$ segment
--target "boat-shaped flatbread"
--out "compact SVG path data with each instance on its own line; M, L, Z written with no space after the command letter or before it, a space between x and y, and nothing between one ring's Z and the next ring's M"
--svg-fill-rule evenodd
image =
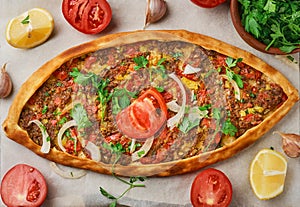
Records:
M280 72L248 52L207 36L180 30L174 31L136 31L108 35L87 43L68 49L43 65L22 85L11 106L7 118L2 125L7 137L28 148L38 155L60 164L94 171L106 174L113 173L124 176L169 176L190 172L231 157L254 142L274 126L293 106L299 99L298 92Z

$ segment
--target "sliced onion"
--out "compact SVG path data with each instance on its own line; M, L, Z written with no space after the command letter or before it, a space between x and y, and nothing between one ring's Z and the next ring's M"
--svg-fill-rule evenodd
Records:
M190 108L188 113L188 117L191 122L195 121L196 119L200 119L200 120L208 114L208 110L201 111L198 106L195 106Z
M66 150L62 144L62 138L65 131L69 128L75 126L77 126L77 124L75 120L71 120L71 121L66 122L61 128L58 133L57 138L58 144L60 148L63 152L66 152Z
M40 150L41 152L47 154L45 153L49 153L50 149L51 141L50 143L50 138L49 134L48 134L45 126L38 120L31 120L28 125L30 125L32 123L36 124L40 129L42 133L42 145Z
M132 161L135 161L145 156L149 151L150 150L154 140L154 136L153 136L149 138L148 138L143 145L139 150L135 152L131 155Z
M86 149L90 152L92 160L97 161L95 162L99 162L101 160L101 156L99 147L92 142L90 141L88 141L85 147L85 149Z
M201 71L201 68L196 68L192 66L189 64L188 63L184 69L183 74L193 74Z
M240 90L237 84L234 80L230 79L225 75L221 75L219 76L229 81L233 87L235 92L234 91L235 97L238 101L239 99L240 101Z
M65 171L59 168L55 162L51 162L49 163L52 170L57 174L64 178L71 179L77 179L82 177L86 175L88 173L84 170L67 171Z
M178 105L176 100L173 100L167 103L166 104L168 109L174 112L179 112L179 111L181 107L182 106Z
M179 86L181 90L182 96L182 104L180 108L180 109L176 115L167 120L167 126L171 129L172 129L179 124L183 117L185 112L186 100L186 93L185 88L183 84L179 78L173 73L168 75L170 76L169 77L173 79Z
M135 147L134 146L136 142L136 139L132 139L131 142L130 149L130 153L133 153Z

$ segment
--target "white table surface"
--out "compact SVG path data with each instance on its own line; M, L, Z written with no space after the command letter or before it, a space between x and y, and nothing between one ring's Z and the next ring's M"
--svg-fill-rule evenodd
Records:
M14 86L13 92L9 98L0 100L0 122L2 123L15 96L22 83L37 69L44 63L70 47L92 40L104 35L124 31L131 31L138 30L143 28L145 18L146 0L109 0L113 14L113 18L108 28L98 35L87 35L80 33L71 27L65 20L61 11L61 0L0 0L1 4L0 13L0 65L7 63L7 70L11 76ZM278 130L291 133L299 133L300 126L299 121L299 103L297 103L291 111L278 124L255 143L230 159L210 166L223 171L231 180L233 188L233 194L232 207L257 207L278 206L295 207L300 205L300 181L300 158L294 159L288 158L288 168L284 192L276 198L266 201L262 201L256 198L250 187L248 169L251 161L259 149L273 147L278 151L283 152L281 146L281 140L278 135L272 135L273 131ZM48 184L48 196L43 206L106 206L108 201L99 193L99 186L103 187L113 194L118 195L127 187L111 176L88 172L86 176L80 179L73 180L61 178L50 169L48 161L36 155L24 147L8 139L1 129L0 150L1 166L1 178L13 166L19 163L26 163L39 169L44 175ZM187 0L166 0L168 7L168 14L163 20L149 26L147 30L162 29L183 29L208 35L251 52L282 72L291 82L299 90L299 67L295 65L291 66L284 63L275 56L262 53L250 47L238 36L231 22L228 2L214 9L205 9L198 7ZM183 175L164 178L148 178L146 182L146 188L133 189L119 202L130 206L191 206L189 198L190 194L190 185L198 172L194 172ZM5 27L10 19L34 7L41 7L47 9L53 15L55 22L54 33L47 42L33 49L25 50L13 48L5 41ZM294 56L299 59L299 53Z

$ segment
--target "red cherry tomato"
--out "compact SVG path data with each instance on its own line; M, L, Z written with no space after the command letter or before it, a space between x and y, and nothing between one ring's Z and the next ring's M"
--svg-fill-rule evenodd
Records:
M4 176L1 183L1 193L2 201L8 206L21 206L32 207L41 206L45 199L47 194L47 185L44 176L35 168L25 164L18 164L9 170Z
M63 0L62 7L62 11L65 18L74 28L83 33L88 34L95 34L100 32L106 28L110 22L112 17L112 13L111 8L109 4L106 0L88 0L90 1L82 0Z
M216 169L210 168L199 173L194 180L192 184L191 191L191 195L190 199L194 207L226 207L230 204L232 197L232 186L230 181L226 175L222 172Z
M193 3L201 7L208 8L212 8L217 6L225 2L227 0L191 0Z
M155 89L151 88L145 92L136 100L129 106L117 114L116 119L117 125L121 132L127 136L131 138L139 139L143 139L148 138L156 134L163 127L166 122L167 118L167 108L164 99L160 93Z

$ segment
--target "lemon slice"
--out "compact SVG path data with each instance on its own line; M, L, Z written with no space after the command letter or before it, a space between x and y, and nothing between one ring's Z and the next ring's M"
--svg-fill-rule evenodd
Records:
M40 8L34 8L12 19L8 24L6 28L6 39L8 43L14 47L19 48L31 48L41 44L47 40L51 34L53 30L54 26L54 21L52 16L49 12L44 9Z
M250 180L251 186L255 194L259 199L264 200L272 198L278 195L283 192L287 168L287 161L280 153L270 149L263 149L259 151L253 160L250 167Z

